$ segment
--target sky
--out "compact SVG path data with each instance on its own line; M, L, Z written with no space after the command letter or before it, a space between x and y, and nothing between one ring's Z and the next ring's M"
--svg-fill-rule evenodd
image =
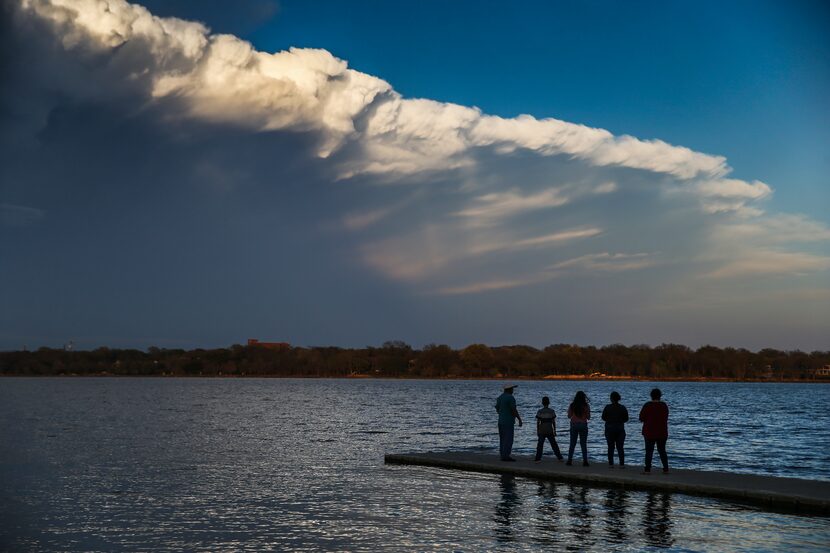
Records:
M369 2L148 0L142 5L116 0L12 0L3 6L0 30L0 349L50 347L220 347L254 338L295 344L358 347L399 339L418 347L431 343L508 345L659 343L812 350L830 350L830 12L824 2Z

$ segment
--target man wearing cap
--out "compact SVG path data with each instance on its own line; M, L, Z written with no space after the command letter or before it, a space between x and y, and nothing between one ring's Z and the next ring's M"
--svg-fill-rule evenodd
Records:
M495 407L499 416L498 423L500 447L500 456L502 461L516 461L511 456L514 434L514 419L518 419L518 423L521 428L522 420L516 408L516 401L513 395L513 389L517 386L513 385L504 385L504 391L497 399Z

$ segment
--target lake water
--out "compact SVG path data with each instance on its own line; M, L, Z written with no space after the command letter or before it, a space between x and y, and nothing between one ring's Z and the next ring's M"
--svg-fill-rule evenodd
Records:
M0 378L0 551L110 551L279 550L298 551L459 550L553 550L638 551L655 547L686 551L823 551L830 545L830 519L769 512L749 506L685 495L614 490L422 467L384 466L384 452L498 449L494 403L502 383L490 381L417 381L256 379ZM830 384L659 383L671 408L669 453L672 466L830 480ZM522 382L516 392L520 413L531 423L542 394L549 395L560 420L574 391L584 389L598 413L612 389L618 389L634 418L653 384L636 382ZM640 465L644 453L638 424L628 424L627 462ZM588 448L595 462L605 462L601 421L591 421ZM529 455L536 446L532 423L516 431L516 452Z

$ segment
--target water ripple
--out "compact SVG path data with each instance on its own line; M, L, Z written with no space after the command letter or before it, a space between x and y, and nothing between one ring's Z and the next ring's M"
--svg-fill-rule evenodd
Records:
M638 551L646 549L760 551L822 551L830 541L829 519L772 513L732 503L680 495L603 489L495 475L382 465L383 452L443 450L494 451L497 444L493 403L501 388L498 382L363 381L250 379L4 379L0 385L0 548L14 550L108 551L279 550L400 551L555 550ZM830 385L665 383L660 385L672 410L669 455L674 466L830 480ZM638 382L522 382L517 392L518 408L529 423L542 395L549 395L563 427L565 406L577 389L586 390L597 414L612 387L620 392L634 417L652 385ZM626 448L630 462L639 463L644 452L637 424L629 424ZM534 427L530 424L516 431L516 451L527 455L535 450ZM602 424L592 420L589 433L590 455L603 458Z

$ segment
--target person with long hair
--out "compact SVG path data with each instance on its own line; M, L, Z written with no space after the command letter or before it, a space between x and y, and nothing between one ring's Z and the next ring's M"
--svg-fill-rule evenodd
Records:
M611 403L605 406L601 417L605 422L605 435L607 442L609 467L613 469L614 463L614 450L616 448L619 459L619 468L625 468L624 443L626 435L625 430L625 424L629 419L629 415L625 406L619 403L621 398L619 392L613 391L610 395Z
M571 466L576 443L578 437L581 447L583 462L583 466L589 466L587 446L588 421L590 418L590 408L586 394L582 391L578 391L570 405L567 413L570 420L570 442L567 465Z
M650 474L655 444L658 450L664 473L669 473L669 467L666 446L668 435L668 426L669 410L667 404L661 400L662 394L661 389L655 388L650 392L651 400L643 406L639 415L639 419L643 424L642 432L645 442L645 461L644 474Z

